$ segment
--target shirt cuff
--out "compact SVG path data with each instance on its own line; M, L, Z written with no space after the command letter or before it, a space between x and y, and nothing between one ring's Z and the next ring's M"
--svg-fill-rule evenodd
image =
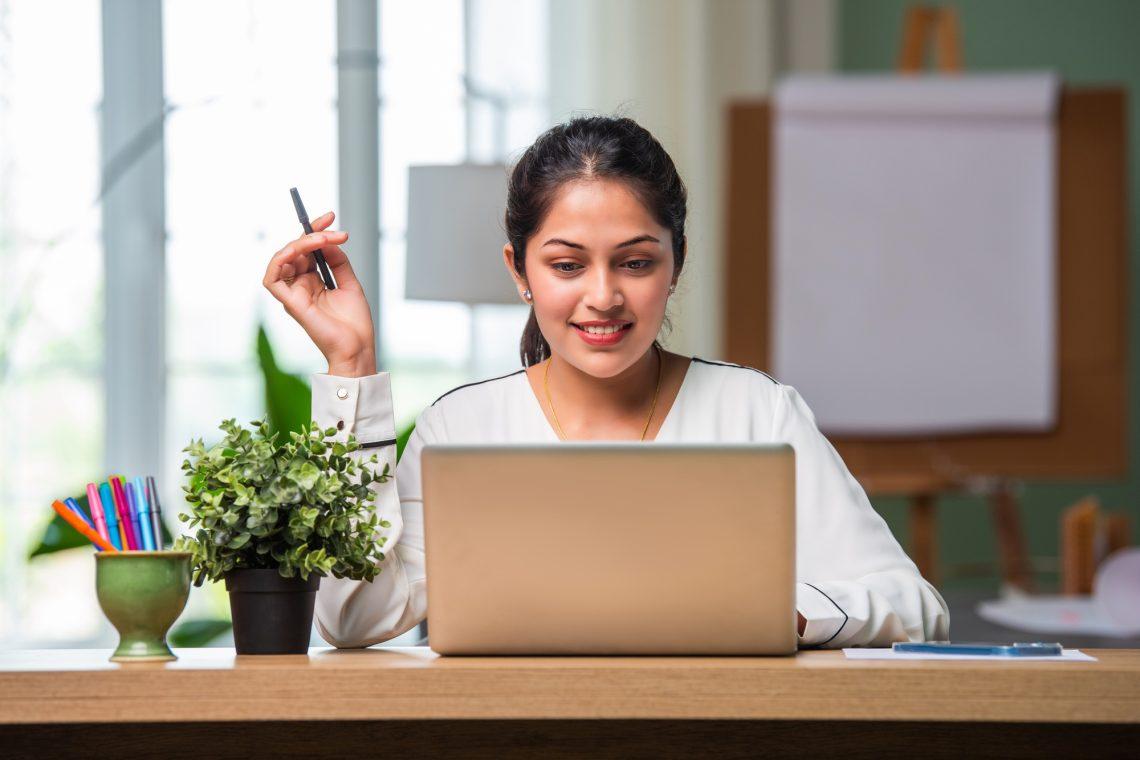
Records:
M800 582L796 584L796 608L806 621L804 633L798 636L800 647L818 646L825 646L837 637L849 619L847 614L834 599L818 587L809 583Z
M373 375L355 378L316 373L310 376L312 392L312 416L322 428L333 427L337 429L336 440L345 441L351 432L362 446L371 447L396 443L394 411L391 393L390 373L383 372Z

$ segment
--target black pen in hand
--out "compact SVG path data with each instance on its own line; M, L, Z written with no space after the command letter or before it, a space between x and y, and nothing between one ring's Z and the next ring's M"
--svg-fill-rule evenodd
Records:
M331 269L328 265L321 249L316 249L313 253L317 271L320 278L326 289L332 290L337 288L337 284ZM313 230L297 189L293 187L290 191L298 217L306 234L311 234Z

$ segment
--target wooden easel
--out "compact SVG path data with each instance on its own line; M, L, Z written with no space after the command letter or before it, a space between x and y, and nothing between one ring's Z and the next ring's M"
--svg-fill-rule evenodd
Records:
M1051 430L1032 433L986 432L893 438L828 435L855 478L871 496L900 496L910 500L911 555L928 578L937 578L937 501L945 495L967 492L987 497L1000 551L1001 574L1006 585L1026 588L1032 583L1018 509L1017 485L1029 479L1039 482L1103 481L1124 478L1129 471L1129 259L1127 91L1121 86L1062 86L1057 110L1056 155L1057 425ZM724 303L727 360L770 370L772 350L772 275L774 136L774 108L767 100L738 101L729 106L729 159L727 171ZM956 19L950 14L932 22L930 9L919 9L907 19L898 70L921 71L926 38L933 32L941 41L937 61L945 72L962 69Z
M901 73L908 74L918 73L923 69L925 55L929 41L933 36L939 71L946 73L962 72L961 38L956 10L949 7L925 6L911 6L907 10L904 22L903 40L897 68Z
M970 484L935 476L912 476L892 483L874 479L863 483L869 494L878 496L901 495L909 498L910 554L925 577L932 582L938 583L937 530L937 497L968 488ZM912 6L907 9L904 20L903 37L897 68L901 74L919 74L925 67L925 58L932 39L938 70L949 75L963 71L961 36L957 13L953 7ZM983 491L990 501L991 515L998 539L1002 577L1005 584L1027 591L1032 591L1034 585L1016 496L1017 484L1005 479L994 479L975 484L968 490Z

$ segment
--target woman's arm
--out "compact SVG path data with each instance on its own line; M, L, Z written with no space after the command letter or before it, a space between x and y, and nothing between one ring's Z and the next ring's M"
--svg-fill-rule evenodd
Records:
M773 433L776 440L792 443L796 456L797 530L797 608L805 623L800 638L801 646L885 646L892 642L948 639L949 615L945 602L931 584L922 578L913 562L907 557L833 447L817 428L813 414L793 387L780 385Z
M345 254L337 245L347 240L347 233L327 230L335 216L330 212L312 221L313 232L290 242L272 257L262 283L303 328L328 361L329 373L312 376L312 417L323 427L337 429L337 439L344 440L352 433L363 447L355 457L377 456L380 470L386 463L396 479L371 485L376 492L375 509L388 523L380 574L371 582L323 577L316 599L316 624L321 635L336 647L361 647L387 640L412 628L427 615L419 468L420 450L431 425L421 419L397 470L394 417L389 374L376 371L373 324L368 302ZM314 269L312 253L321 248L339 286L327 291Z
M363 446L354 455L366 458L376 454L378 472L386 465L397 474L395 480L373 484L377 514L392 526L385 530L384 556L379 575L371 582L324 577L317 593L315 613L317 629L326 642L340 648L365 647L394 638L414 627L426 617L427 607L420 472L420 454L431 425L422 414L397 468L393 409L388 372L360 378L318 374L312 376L312 417L324 427L340 427L337 438L343 440L351 432Z

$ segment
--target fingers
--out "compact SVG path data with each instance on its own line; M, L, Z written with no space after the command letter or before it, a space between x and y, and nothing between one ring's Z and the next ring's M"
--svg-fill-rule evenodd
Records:
M327 230L327 226L332 222L335 217L334 213L330 211L311 223L316 235L318 222L327 237L327 242L313 247L304 241L310 236L304 235L295 242L299 244L301 250L306 251L306 258L304 262L297 260L295 264L298 272L311 272L316 270L311 256L307 254L316 248L320 248L340 287L347 285L360 287L347 255L337 244L347 242L348 232Z
M270 281L267 274L266 280L262 282L270 292L285 308L290 315L295 316L303 310L307 297L305 289L291 285L283 279L279 279Z
M314 232L323 231L330 225L335 218L334 212L330 211L313 220L311 220L310 225Z
M339 232L321 232L304 235L297 240L292 241L275 254L269 262L262 284L284 303L289 287L288 281L309 270L311 265L311 252L332 242L347 240L347 233Z
M311 266L311 252L320 249L329 249L336 248L336 244L345 242L348 238L348 233L341 231L324 231L304 235L288 244L274 255L271 265L275 262L279 264L292 263L297 271L302 272L307 271Z
M359 287L358 281L347 255L338 245L327 245L321 249L338 283L338 287L353 286Z
M339 282L357 283L347 262L347 255L335 244L347 241L347 232L327 230L304 235L286 245L271 258L263 279L263 285L293 315L310 303L315 283L315 275L311 275L313 267L312 251L322 249ZM333 217L331 211L317 220L324 228L331 224Z

